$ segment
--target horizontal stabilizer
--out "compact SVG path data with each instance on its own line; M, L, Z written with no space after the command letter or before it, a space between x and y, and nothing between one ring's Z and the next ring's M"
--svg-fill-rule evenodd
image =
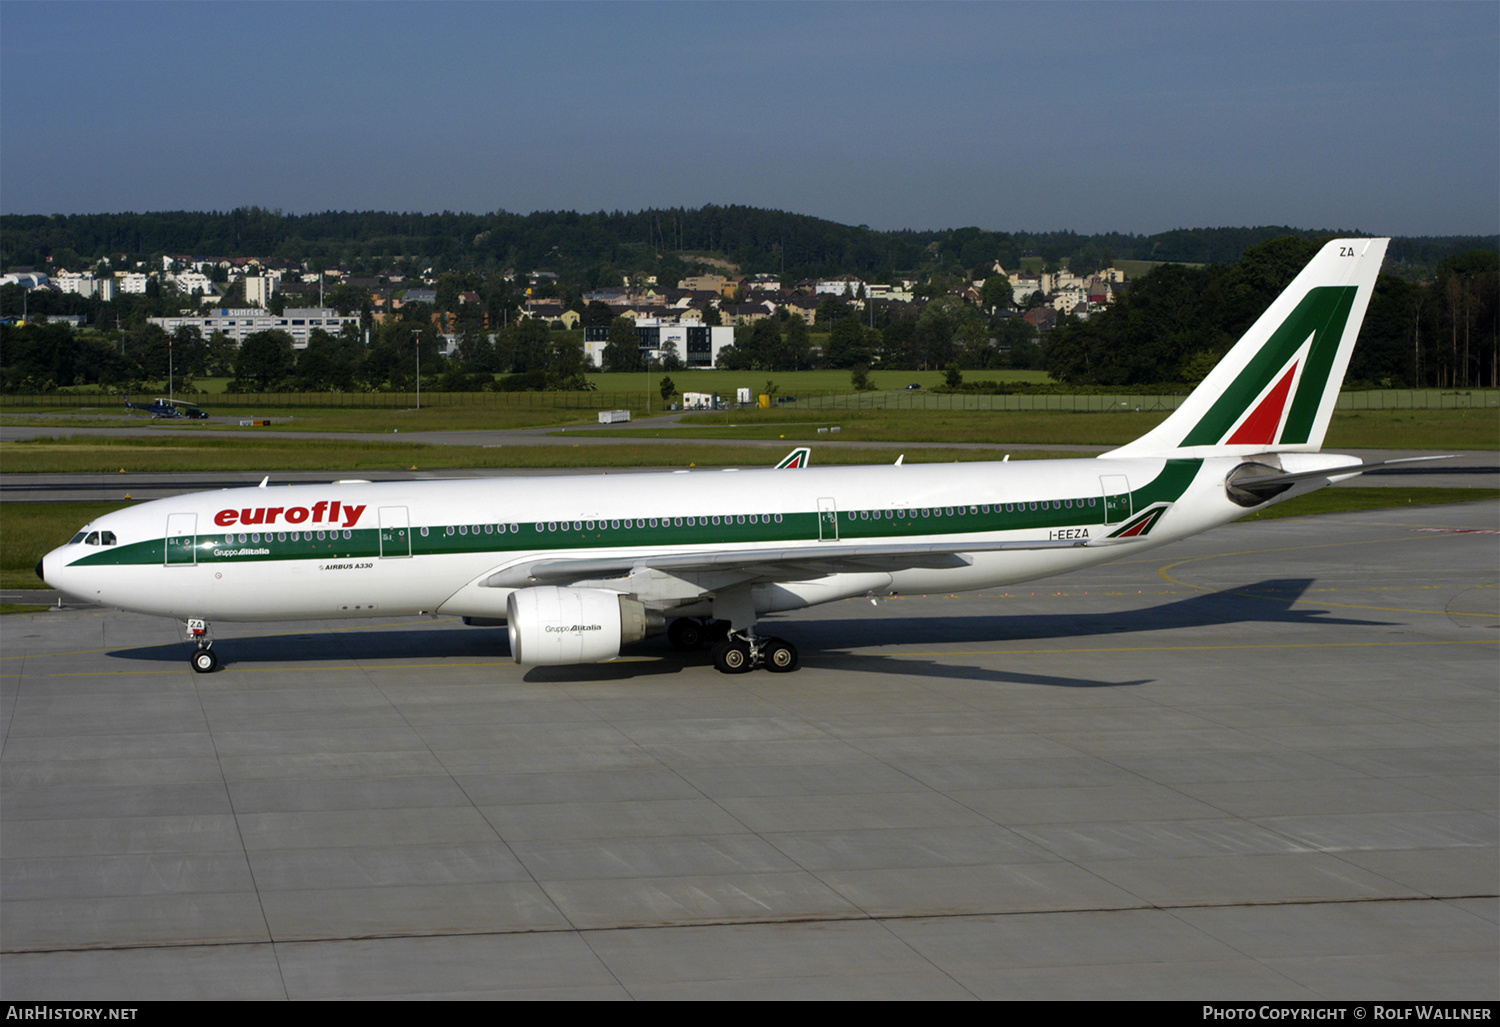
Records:
M1225 483L1231 498L1242 505L1256 505L1276 497L1298 482L1312 480L1351 477L1377 469L1396 465L1454 458L1454 455L1435 455L1394 459L1370 463L1356 463L1280 474L1266 465L1252 463L1242 464L1229 475Z

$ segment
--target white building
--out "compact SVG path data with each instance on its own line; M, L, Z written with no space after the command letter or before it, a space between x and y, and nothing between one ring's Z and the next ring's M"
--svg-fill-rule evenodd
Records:
M165 276L167 280L175 284L179 291L185 295L208 294L213 292L213 284L209 277L198 271L191 271Z
M685 368L714 368L724 347L734 344L734 331L732 327L714 327L655 318L639 318L635 326L642 358L651 362L659 362L666 347L672 343ZM608 326L585 326L585 357L594 367L602 367L608 338Z
M910 283L901 283L896 285L882 284L866 284L866 298L870 300L879 300L906 303L912 302L913 295L911 289Z
M269 308L271 295L278 290L279 282L276 278L264 276L246 276L245 281L245 289L246 301L262 308Z
M74 294L86 297L93 296L98 288L98 281L91 272L70 272L63 270L53 279L60 292Z
M1073 313L1075 309L1087 302L1086 292L1080 287L1061 288L1052 295L1051 306L1060 313L1067 314Z
M271 330L286 331L292 338L295 349L306 349L312 331L320 329L331 335L338 335L345 325L359 326L359 318L356 314L341 318L335 308L287 308L280 317L260 308L219 309L203 316L193 315L147 319L150 323L159 325L169 336L182 326L196 326L205 338L221 330L239 345L251 334Z

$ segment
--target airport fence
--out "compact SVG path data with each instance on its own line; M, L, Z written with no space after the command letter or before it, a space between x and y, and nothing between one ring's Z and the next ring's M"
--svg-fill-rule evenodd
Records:
M423 390L420 396L421 408L468 407L486 409L511 409L515 408L600 410L621 409L645 410L648 397L646 392L606 392L592 391L558 392L443 392ZM416 392L230 393L211 394L203 393L177 394L178 401L214 408L296 409L300 408L409 409L419 405ZM125 396L93 392L54 392L38 394L0 394L0 409L8 407L69 408L124 408ZM132 393L132 402L148 403L158 394ZM659 394L650 394L651 410L659 412L664 408Z
M1132 393L1060 394L1036 393L985 394L915 390L898 390L857 393L837 393L781 399L779 405L811 410L848 410L871 409L951 411L1018 411L1109 412L1171 411L1176 409L1189 393ZM1422 390L1350 390L1340 393L1336 408L1340 410L1428 410L1500 407L1500 389L1453 390L1426 389Z
M873 410L1122 412L1175 410L1188 393L1137 393L1059 394L1022 392L998 395L920 390L885 390L869 392L807 392L773 397L775 407L811 410ZM507 409L645 410L649 401L652 413L666 412L658 393L634 392L440 392L423 390L420 406ZM189 394L178 398L213 408L297 409L302 408L409 409L419 405L415 392L327 392L323 393L257 393ZM1341 393L1336 408L1343 411L1500 408L1500 389L1400 389L1396 390L1348 390ZM0 394L0 408L123 408L124 396L95 392L58 392L34 394ZM136 400L150 402L143 392Z

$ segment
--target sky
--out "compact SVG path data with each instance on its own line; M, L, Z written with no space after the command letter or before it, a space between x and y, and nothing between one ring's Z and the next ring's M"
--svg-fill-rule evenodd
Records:
M455 211L616 210L737 204L788 211L871 228L1154 233L1176 228L1273 225L1400 235L1464 235L1500 233L1500 5L1493 2L1158 3L634 2L40 2L0 0L0 213L29 215L261 207L298 214L330 210Z

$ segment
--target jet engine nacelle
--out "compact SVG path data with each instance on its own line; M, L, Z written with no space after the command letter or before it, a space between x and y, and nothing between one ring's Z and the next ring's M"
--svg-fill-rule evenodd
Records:
M663 614L647 610L641 602L610 590L543 586L512 591L507 600L508 630L514 662L523 665L560 665L604 661L617 657L623 644L633 643L665 629Z

